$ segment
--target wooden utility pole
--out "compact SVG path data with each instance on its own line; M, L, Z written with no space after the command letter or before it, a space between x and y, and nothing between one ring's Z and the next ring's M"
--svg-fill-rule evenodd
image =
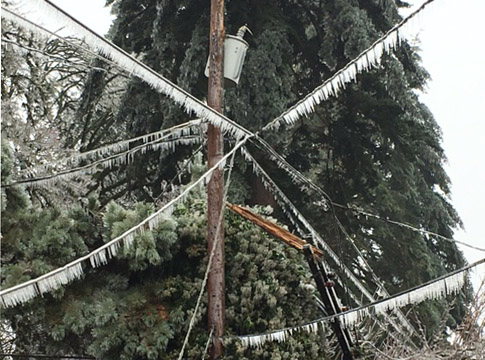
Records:
M225 289L223 225L218 226L219 220L222 220L224 179L222 170L216 169L213 173L208 185L208 251L210 255L215 245L215 251L208 278L208 331L213 330L213 343L209 353L211 359L216 359L222 356L223 348L219 337L223 335L225 324ZM224 0L211 0L210 35L209 62L208 91L208 105L222 114L223 106L223 55L225 35L224 22ZM209 124L207 133L208 141L207 149L208 155L208 168L214 166L223 156L223 138L221 129Z

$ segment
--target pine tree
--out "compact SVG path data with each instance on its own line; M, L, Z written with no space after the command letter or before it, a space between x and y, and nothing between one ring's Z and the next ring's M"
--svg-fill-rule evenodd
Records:
M425 86L429 74L421 66L417 50L404 42L392 55L386 56L378 68L362 75L341 94L318 107L314 115L299 120L295 127L263 136L299 170L307 175L325 191L336 204L356 206L381 217L395 219L450 237L461 221L449 201L449 180L443 168L444 159L440 130L432 115L415 93ZM240 25L247 24L253 33L240 84L237 88L227 89L225 95L225 114L249 129L258 130L356 56L400 19L397 6L393 1L298 1L225 2L227 34L234 33ZM372 290L376 289L371 275L357 259L358 255L335 223L337 217L391 293L410 287L464 265L464 260L456 246L397 228L382 221L369 219L338 208L328 211L317 206L323 199L315 199L316 193L302 194L299 188L262 153L252 149L258 159L287 194L300 194L291 198L350 266L359 269ZM197 0L156 2L152 1L137 2L127 0L113 2L118 16L111 33L113 41L125 49L139 54L148 65L201 99L206 95L206 81L202 71L207 57L209 4ZM117 117L126 122L129 135L137 135L185 121L187 116L168 99L149 89L137 80L131 80ZM181 151L173 158L161 162L156 153L129 167L125 173L129 181L126 190L145 200L150 199L141 189L148 187L156 197L160 192L160 183L173 174L174 162L185 154ZM241 163L233 194L235 201L257 203L268 202L268 194L260 189L249 167ZM432 328L437 325L439 307L428 311L426 326ZM463 314L463 308L458 306L457 319Z
M403 290L461 266L465 262L456 247L344 209L350 204L385 218L396 219L450 237L460 220L449 201L449 181L442 166L445 159L440 143L440 128L416 94L426 83L427 73L420 65L417 50L404 43L394 54L385 57L380 67L362 75L337 97L319 106L314 115L300 119L294 127L263 135L287 160L321 187L335 203L328 209L320 204L329 200L314 192L304 192L257 147L248 148L343 259L374 292L376 283L339 227L336 217L391 293ZM200 194L189 198L153 232L147 231L108 266L89 271L81 281L4 313L17 335L16 345L19 350L68 354L85 353L101 358L175 358L180 347L206 264L205 235L205 203ZM255 36L247 39L250 45L239 87L225 90L225 114L255 132L355 57L400 18L393 1L308 1L226 1L227 33L235 33L240 25L247 24ZM15 187L3 191L2 232L7 246L2 253L2 282L5 287L40 274L101 245L146 217L153 209L152 201L164 195L162 184L174 177L178 163L192 154L193 149L180 147L176 153L164 158L157 151L137 156L135 161L115 169L107 169L95 175L94 195L85 207L63 212L56 208L41 210L31 204L29 195ZM227 334L255 333L302 323L319 316L307 283L311 281L301 257L237 217L227 215ZM205 97L207 82L202 73L207 59L209 15L208 2L198 0L170 1L111 0L118 18L110 32L111 40L199 98ZM100 62L106 71L95 71L83 80L83 93L79 103L70 113L66 144L77 144L82 152L114 140L144 134L187 121L185 112L136 78L127 79ZM263 349L243 351L236 342L226 347L226 358L313 358L326 356L326 336L295 337L285 344L267 344ZM248 166L240 159L229 198L234 202L260 203L268 200L268 194L261 190L252 195L258 183ZM445 302L435 301L421 306L416 316L431 334L436 330ZM199 358L207 336L202 307L187 357ZM7 151L2 151L2 180L12 172ZM463 316L463 299L459 301L449 325ZM182 186L191 179L185 177L177 184Z
M204 193L200 192L193 195L154 229L136 237L130 249L125 248L108 266L88 271L82 279L66 287L20 306L3 310L3 315L14 332L16 352L59 354L89 354L101 359L175 359L182 344L188 322L198 295L207 261L205 241L206 222ZM307 322L319 316L319 311L313 300L314 290L307 285L311 280L302 255L264 234L253 225L234 215L226 216L227 258L227 334L252 333ZM2 278L4 287L8 287L19 281L40 275L101 245L138 223L153 212L153 205L137 203L131 211L111 202L101 215L98 202L92 200L87 209L75 208L64 214L55 209L35 211L25 202L21 217L14 210L20 203L11 203L14 194L8 190L6 194L6 221L1 225L4 238ZM282 346L271 344L254 352L241 348L237 341L229 342L225 353L227 359L272 358L293 359L296 352L303 358L323 357L326 353L326 346L316 346L319 335L294 337ZM193 359L200 358L206 341L205 300L197 316L197 322L185 358ZM8 165L7 159L1 163Z

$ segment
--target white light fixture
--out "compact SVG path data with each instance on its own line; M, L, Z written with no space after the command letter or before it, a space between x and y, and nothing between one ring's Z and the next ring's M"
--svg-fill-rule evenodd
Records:
M247 50L249 46L247 42L243 38L246 31L250 31L245 24L238 31L236 36L230 35L226 35L224 45L224 79L225 77L224 86L227 87L233 87L238 85ZM209 59L208 59L204 74L207 78L209 75Z

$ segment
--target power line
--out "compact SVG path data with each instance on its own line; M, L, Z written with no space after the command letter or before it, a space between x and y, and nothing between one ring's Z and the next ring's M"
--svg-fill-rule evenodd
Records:
M409 224L386 218L380 216L372 213L367 212L355 206L346 206L335 202L331 202L334 206L360 214L365 216L374 218L387 223L405 228L418 233L435 237L439 239L458 244L483 252L485 252L485 248L481 248L458 240L441 235L437 233L422 229L416 227Z
M80 34L88 45L93 47L114 60L111 60L124 70L135 75L159 92L169 97L176 103L184 108L189 112L193 112L202 118L208 121L215 126L220 127L223 131L227 131L237 138L240 139L246 136L254 136L249 131L224 115L216 111L209 106L158 73L154 70L119 47L107 40L49 1L45 0L36 2L37 6L35 10L44 12L47 16L51 15L68 27L73 29ZM32 30L40 30L44 33L46 29L6 8L2 6L2 16L14 21ZM50 35L55 36L65 41L66 39L48 30L47 31ZM32 10L32 8L25 2L26 10Z
M288 124L294 124L299 117L314 112L314 107L327 99L332 95L336 96L339 91L345 87L345 84L356 80L357 74L377 65L384 51L389 52L398 45L403 26L407 24L412 19L434 0L427 0L417 9L406 17L400 22L394 26L378 39L370 46L349 62L341 69L303 98L276 118L271 121L260 130L260 132L279 127L279 123L284 122Z
M212 339L214 329L212 327L211 330L208 336L208 338L202 355L201 360L204 360L207 354L210 343Z
M342 313L326 316L302 325L275 330L270 331L262 334L241 336L235 335L221 337L223 341L234 339L242 340L246 346L260 346L267 341L284 341L295 332L305 331L310 332L314 332L325 322L338 318L343 319L343 323L348 326L360 321L365 317L372 314L371 308L376 312L376 315L383 314L398 307L405 306L414 303L418 303L427 299L436 299L457 292L464 284L464 274L473 268L485 263L485 258L478 261L417 286L411 288L393 295Z
M118 75L126 78L130 77L120 72L113 72L109 70L99 67L97 67L83 63L77 62L74 61L59 55L52 54L36 48L31 47L9 39L1 37L1 41L29 51L38 53L46 57L61 61L61 62L83 67L87 69L109 73L114 75Z
M33 184L43 182L51 183L57 179L68 178L87 171L92 171L92 168L102 164L108 163L107 167L111 167L119 163L125 163L130 161L130 156L133 160L133 155L139 151L150 147L157 148L171 149L177 142L181 144L185 143L189 145L201 140L199 136L188 136L164 141L160 139L155 140L118 154L112 155L106 158L98 160L86 165L61 171L57 173L33 178L18 180L1 186L2 188L6 188L23 184ZM166 144L166 147L162 146L161 144Z
M432 1L433 0L429 0L431 1L428 1L428 3ZM50 4L50 2L46 2L49 4ZM288 162L287 164L289 165ZM75 20L75 19L74 18L74 20ZM231 123L231 125L232 125L232 124ZM278 153L278 155L279 155L279 154ZM280 157L281 157L281 156L280 155ZM323 190L322 189L322 191L323 191Z
M67 284L80 277L83 273L82 263L89 260L90 264L94 268L98 267L107 263L109 259L116 255L122 243L127 247L131 246L135 235L146 229L153 229L161 220L164 213L180 201L183 201L188 193L204 181L207 182L214 171L225 163L228 158L249 140L249 136L241 140L226 154L222 158L195 181L186 188L183 192L139 223L126 231L122 234L84 256L80 257L61 267L55 269L43 275L6 289L0 290L0 303L5 307L14 306L28 301L38 296L56 289L63 285Z
M77 163L82 160L90 160L95 157L121 151L121 153L115 154L80 167L72 167L53 174L17 180L7 184L2 185L1 187L9 187L21 184L31 184L47 181L55 181L56 178L68 177L85 171L89 171L92 167L108 162L108 166L112 166L117 163L123 163L128 162L135 152L146 150L146 148L154 150L171 150L177 145L190 145L201 139L201 135L192 134L191 127L200 125L200 120L196 119L170 128L124 140L81 153L59 161L64 164ZM129 150L129 146L138 141L145 142ZM41 169L48 170L49 166L28 169L32 172L36 169ZM127 157L127 161L123 161L123 157ZM164 143L165 146L159 145Z
M322 188L315 184L307 177L300 172L290 164L265 141L256 135L254 143L263 151L270 155L270 159L276 162L277 166L289 174L293 182L297 182L302 185L301 190L308 190L312 189L321 195L324 201L323 208L326 212L332 205L355 211L367 216L374 217L383 221L406 228L413 231L434 236L446 241L455 242L480 251L485 251L485 249L468 244L454 239L448 238L442 235L429 231L425 230L397 221L383 218L375 214L368 213L356 207L349 207L334 202L331 198ZM256 144L255 141L259 142Z
M372 302L376 301L374 297L362 283L345 264L342 259L338 257L334 250L330 247L302 214L282 191L254 158L253 156L246 151L247 160L253 163L253 167L258 170L254 172L264 178L275 191L281 199L296 217L310 233L314 241L316 241L330 256L343 273L348 277L366 298ZM394 321L391 317L386 316L388 321L393 325L396 330L402 334L411 345L415 346L414 342L409 337ZM399 320L403 323L404 327L416 333L416 331L402 314L398 315Z

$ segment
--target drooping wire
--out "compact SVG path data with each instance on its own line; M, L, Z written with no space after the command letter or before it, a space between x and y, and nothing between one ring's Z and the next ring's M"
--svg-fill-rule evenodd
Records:
M267 181L269 187L273 188L275 190L274 195L278 195L282 201L290 210L311 234L314 240L317 240L317 244L323 247L323 248L330 256L334 260L338 267L342 269L344 274L351 279L364 296L370 300L375 302L375 299L360 281L347 266L343 263L343 259L339 258L333 250L323 239L299 211L291 201L276 184L275 182L266 172L248 151L243 148L243 153L248 161L252 162L256 174L262 176L263 182ZM397 331L401 333L412 346L416 346L406 333L397 325L390 316L386 319L395 327ZM405 327L415 332L414 327L411 327L407 319L403 316L398 315L401 322L403 322ZM355 297L353 297L356 302L361 302ZM352 297L352 292L348 294Z
M119 154L112 155L110 156L79 167L64 170L57 173L31 178L14 181L13 182L1 185L2 188L7 188L21 184L28 185L45 182L52 182L64 177L68 177L88 171L95 167L107 163L109 167L114 163L113 160L122 159L118 162L122 163L126 161L129 162L130 157L132 158L134 154L144 149L156 146L165 143L169 143L184 142L185 140L189 143L201 138L198 136L189 136L185 137L182 137L165 141L158 139L138 146L132 149L123 152Z
M430 236L446 241L453 243L459 244L478 251L485 252L485 248L481 248L458 240L441 235L435 232L433 232L423 229L419 229L419 228L409 224L390 219L381 217L381 216L365 211L355 206L347 206L334 202L331 203L336 207L341 208L345 210L349 210L355 213L363 215L367 217L371 217L387 223L407 229L411 231Z
M322 206L323 210L329 210L332 205L357 212L363 215L375 218L392 224L397 225L422 234L427 234L443 240L453 242L481 251L485 251L485 249L481 248L453 239L425 230L395 220L385 219L377 215L366 212L356 207L350 206L350 207L336 203L331 198L324 190L313 182L290 164L263 139L256 135L251 142L263 151L268 154L273 161L283 170L288 173L293 182L298 183L302 187L299 189L306 191L312 189L317 193L321 195Z
M122 49L90 29L79 21L49 1L37 1L37 5L47 13L51 13L55 15L67 25L73 28L81 34L89 45L111 57L113 62L128 72L133 74L150 85L159 92L169 97L188 112L193 112L204 119L216 126L240 139L246 136L255 136L245 128L210 107L154 70ZM30 29L34 28L45 32L46 29L6 8L2 6L2 15L23 25ZM49 34L65 40L63 37L48 31Z
M336 318L341 318L344 325L350 325L345 319L350 317L354 321L370 314L372 308L379 312L385 312L392 309L396 306L400 306L400 303L394 303L397 299L402 299L404 305L412 304L413 295L421 292L426 289L430 292L424 297L418 297L418 302L431 298L438 298L457 291L465 283L464 278L466 273L475 268L485 263L485 258L484 258L473 263L441 276L393 295L345 312L323 317L302 325L291 327L287 327L277 330L272 330L265 333L254 335L233 335L220 337L224 341L234 339L245 340L245 343L252 345L248 338L262 338L263 341L279 341L284 340L287 335L304 330L310 332L325 322L331 321ZM446 281L455 282L458 278L462 280L456 283L452 290L446 286ZM440 292L437 291L436 286L439 282L444 282L440 287ZM260 346L262 341L256 341L256 346ZM274 336L278 334L283 334L280 336Z
M295 104L264 126L258 133L278 127L274 125L286 120L287 123L294 123L299 116L306 115L314 111L314 106L319 104L322 100L325 101L331 94L336 95L339 89L343 88L347 82L355 80L360 68L368 68L370 65L364 66L364 63L372 63L371 57L378 57L375 53L377 47L384 44L384 48L389 51L399 39L399 30L435 0L427 0L418 8L394 26L356 57L349 62L341 69ZM290 118L287 121L286 117Z
M191 134L191 132L185 130L201 124L200 119L196 119L175 126L147 134L134 137L126 140L122 140L93 149L73 155L67 158L61 159L57 162L66 165L76 164L84 160L92 160L95 158L116 152L120 155L119 152L127 150L133 151L136 148L128 149L132 144L141 141L148 148L158 141L162 141L168 138L172 137L172 140L176 140L178 132L182 135L186 135ZM33 173L35 170L40 171L47 171L52 170L50 166L43 165L30 169L26 169L19 172L20 174L25 173ZM138 146L143 147L143 144ZM184 134L184 131L188 132ZM63 170L67 171L68 169Z
M209 348L210 342L214 339L212 338L213 334L214 328L212 327L210 332L208 336L208 339L205 346L204 350L202 354L201 360L204 360L207 354Z
M86 261L90 262L93 268L106 264L110 258L116 255L121 243L123 243L127 246L132 243L135 235L147 228L153 229L159 221L164 212L171 208L178 202L183 200L187 194L204 181L207 181L215 170L224 164L229 157L248 141L249 136L241 140L213 166L209 169L194 182L187 187L183 192L146 218L141 222L127 230L122 234L87 254L74 260L67 264L38 277L8 288L0 290L0 304L4 307L15 306L28 301L35 297L56 289L78 278L83 274L82 263Z
M87 64L74 61L59 55L49 53L39 49L28 46L12 40L1 37L1 41L12 45L29 51L38 53L46 57L54 59L64 63L68 63L73 65L82 67L91 70L109 73L113 75L117 75L122 77L129 78L129 76L120 72L114 72L104 68L94 66ZM105 58L102 59L106 60Z

